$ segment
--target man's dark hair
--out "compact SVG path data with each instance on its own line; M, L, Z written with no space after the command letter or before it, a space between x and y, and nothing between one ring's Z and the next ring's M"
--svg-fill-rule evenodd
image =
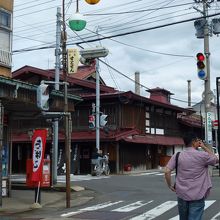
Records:
M197 138L196 134L192 132L188 132L184 134L183 138L185 145L185 146L189 146L193 140Z

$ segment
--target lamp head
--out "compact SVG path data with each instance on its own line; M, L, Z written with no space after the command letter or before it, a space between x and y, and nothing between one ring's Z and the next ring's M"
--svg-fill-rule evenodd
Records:
M80 31L84 29L86 25L87 22L86 21L83 16L82 14L81 16L81 14L77 12L78 13L76 13L70 18L69 22L69 26L71 29L72 30L76 31Z

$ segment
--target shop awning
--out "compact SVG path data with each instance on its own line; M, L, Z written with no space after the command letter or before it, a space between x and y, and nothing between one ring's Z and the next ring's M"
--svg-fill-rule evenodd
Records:
M163 145L170 145L168 146L177 145L184 145L184 143L183 138L179 137L175 137L159 135L151 135L145 134L147 135L137 135L129 136L124 138L123 137L124 141L132 143L148 144Z

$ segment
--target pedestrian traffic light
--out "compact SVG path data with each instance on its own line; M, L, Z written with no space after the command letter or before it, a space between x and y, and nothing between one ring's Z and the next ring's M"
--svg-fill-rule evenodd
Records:
M91 129L95 128L95 116L93 115L89 115L89 128Z
M39 85L37 89L37 105L40 109L45 111L49 110L49 85L43 83Z
M107 122L106 118L109 116L102 113L100 116L100 127L104 127L105 126Z
M196 58L197 56L197 63L198 77L203 80L205 80L207 76L207 73L205 69L206 65L205 67L205 57L203 53L197 53Z

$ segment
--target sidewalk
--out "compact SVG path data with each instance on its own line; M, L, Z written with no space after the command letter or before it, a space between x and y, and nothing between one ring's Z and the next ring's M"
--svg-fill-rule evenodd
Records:
M23 189L25 188L13 190L10 197L4 197L2 200L2 207L0 207L0 219L2 219L1 216L15 216L22 213L27 212L27 216L31 216L31 210L35 210L40 208L41 210L46 209L57 209L61 210L66 208L66 199L65 184L60 185L60 184L52 189L41 189L41 207L34 202L35 197L35 193L34 189ZM75 186L71 188L71 192L70 201L71 207L72 207L84 204L90 200L94 198L94 192L90 190L85 190L83 187Z

